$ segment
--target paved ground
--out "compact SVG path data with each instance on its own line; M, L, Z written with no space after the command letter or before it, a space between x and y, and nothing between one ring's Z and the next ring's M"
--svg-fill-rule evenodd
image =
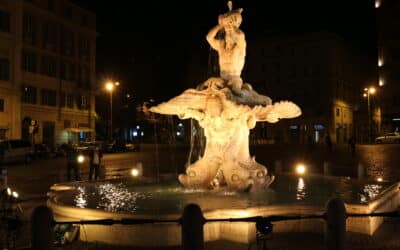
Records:
M328 152L322 147L316 147L312 149L302 148L296 151L295 146L282 146L274 147L268 145L251 147L252 154L256 155L257 161L267 165L273 172L275 160L282 160L285 171L290 171L295 161L309 161L312 172L322 172L323 161L330 160L334 165L333 173L339 175L356 176L356 167L360 162L367 167L367 173L369 177L374 178L378 176L393 180L400 180L400 168L398 168L400 145L363 145L357 147L357 155L353 157L347 148L334 148L332 152ZM20 248L29 249L30 239L30 227L29 222L32 209L38 205L46 204L46 193L52 184L66 181L65 158L47 160L38 160L29 165L18 164L9 166L9 185L20 193L21 197L27 200L21 204L24 211L23 218L25 222L18 244ZM107 167L107 177L112 178L127 175L130 168L138 162L142 162L145 169L145 175L154 175L158 173L173 172L181 172L185 163L188 150L187 147L149 146L143 148L143 152L119 154L107 154L104 159ZM393 219L388 221L372 236L353 234L347 234L347 249L400 249L400 219ZM268 249L323 249L323 235L307 234L272 234L268 242ZM234 250L249 249L248 245L235 244L220 241L206 244L206 249L230 249ZM74 243L57 249L119 249L113 246L107 246L99 244L90 244L79 242ZM82 172L82 179L87 179L88 168L85 164L81 166ZM250 249L258 249L254 246ZM180 248L168 248L172 250Z

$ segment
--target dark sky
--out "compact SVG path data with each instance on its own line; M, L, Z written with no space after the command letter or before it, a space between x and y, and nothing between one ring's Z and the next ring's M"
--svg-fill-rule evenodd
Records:
M125 83L126 91L132 91L139 95L137 99L150 98L170 98L180 93L186 84L180 75L185 63L185 58L194 50L204 50L207 54L208 46L204 38L209 29L216 24L218 15L227 11L226 0L201 0L197 1L187 0L154 1L124 0L103 1L87 0L74 0L79 5L92 11L97 14L97 30L99 34L97 41L97 66L99 77L112 76L121 80L121 84ZM323 30L337 33L352 43L368 52L374 51L375 41L375 27L374 0L306 0L302 1L294 0L233 0L234 9L240 7L244 8L242 29L246 34L247 39L255 39L258 33L264 30L300 31L318 31Z

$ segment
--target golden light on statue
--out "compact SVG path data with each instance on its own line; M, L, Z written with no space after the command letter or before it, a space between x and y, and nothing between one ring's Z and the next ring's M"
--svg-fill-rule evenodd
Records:
M297 174L300 175L304 175L306 172L306 166L304 164L300 163L298 164L297 164L295 169Z
M275 180L275 175L268 174L267 167L256 162L255 157L250 156L248 135L250 130L254 128L257 122L263 122L276 123L283 119L295 118L301 115L301 109L295 103L288 101L282 101L272 102L271 98L256 92L249 83L243 81L241 74L245 64L246 48L245 34L240 28L242 21L242 8L234 9L231 0L228 4L228 12L219 15L217 23L207 32L206 39L208 43L218 54L219 77L212 77L203 82L197 89L188 89L168 101L149 108L150 112L166 115L177 115L181 120L190 118L199 121L207 137L204 156L186 167L185 173L178 176L180 183L184 186L190 188L209 188L209 183L213 183L212 189L217 189L224 186L231 190L249 192L266 188ZM222 178L230 181L220 182L215 180ZM210 165L215 166L215 171L210 169ZM214 159L225 159L220 162ZM256 178L248 178L252 175Z

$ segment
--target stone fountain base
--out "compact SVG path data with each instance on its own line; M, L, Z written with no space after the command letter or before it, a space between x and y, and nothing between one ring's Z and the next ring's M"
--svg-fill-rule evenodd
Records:
M81 225L80 230L80 240L87 242L100 242L113 245L126 246L156 247L163 246L176 246L181 245L181 228L179 224L170 223L166 224L122 225L105 226L101 225ZM55 221L69 221L86 220L134 218L139 219L180 219L181 214L174 213L161 215L143 214L127 214L113 213L95 209L86 209L64 205L56 193L48 199L47 205L53 210ZM323 207L307 205L292 205L274 205L255 207L244 209L218 209L204 212L204 217L209 219L234 218L240 218L254 216L285 215L301 214L307 215L321 214L325 211ZM247 244L255 242L256 233L255 224L243 222L234 223L226 222L205 223L204 230L204 241L224 240ZM397 209L400 204L399 182L386 190L373 200L364 205L346 204L346 210L350 213L366 213L390 211ZM306 220L299 220L274 222L274 233L289 232L303 232L320 233L324 231L325 222L320 219L310 219ZM366 217L362 218L348 218L346 231L372 235L384 220L378 217Z

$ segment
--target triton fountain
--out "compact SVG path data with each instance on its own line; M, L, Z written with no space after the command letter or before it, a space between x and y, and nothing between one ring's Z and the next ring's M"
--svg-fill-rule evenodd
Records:
M187 167L186 174L179 175L179 180L185 187L218 189L225 186L229 189L244 191L255 190L267 187L274 181L274 176L269 175L266 167L256 162L254 157L250 157L249 150L249 130L255 127L257 121L266 121L272 123L277 122L281 119L298 117L302 114L300 108L292 102L284 101L273 103L269 97L257 93L249 83L244 83L241 77L241 72L245 63L246 47L245 35L239 28L242 21L242 9L232 10L232 3L228 1L229 11L218 18L218 24L209 31L206 38L211 47L218 52L219 60L220 77L213 77L201 84L195 89L188 89L178 96L157 106L150 108L151 112L169 115L176 115L181 119L195 118L203 128L206 139L206 146L203 157ZM224 33L222 38L217 37L217 33Z
M248 83L244 83L241 77L246 51L246 42L244 34L239 28L242 21L242 9L233 10L230 2L228 12L219 16L217 25L208 32L207 40L218 53L219 57L220 76L211 78L201 84L195 89L189 89L169 101L150 108L153 113L176 115L183 119L194 118L204 129L206 140L206 147L202 158L187 167L186 174L179 175L179 181L155 183L146 179L119 178L90 182L77 182L56 184L51 187L47 204L52 210L56 221L100 220L105 219L155 219L168 220L180 218L184 207L190 203L196 203L201 207L205 218L214 219L256 216L299 214L308 215L324 212L324 204L330 197L340 195L346 203L346 210L353 213L365 213L390 210L398 206L400 198L399 183L378 183L366 180L354 181L346 177L302 176L283 174L276 178L267 172L267 168L250 156L249 149L249 130L255 127L257 121L277 122L281 119L298 117L301 113L300 108L292 102L284 101L273 103L269 97L258 94ZM175 246L181 244L181 227L173 222L167 224L123 225L81 225L80 236L81 241L100 242L117 245L144 246L148 247ZM204 224L204 241L225 240L250 244L255 241L256 233L254 223L243 222L235 223L215 222ZM319 233L323 231L323 222L316 220L288 221L274 223L274 232L310 232ZM346 230L359 233L372 234L382 222L382 218L348 218ZM222 38L216 33L223 33Z

